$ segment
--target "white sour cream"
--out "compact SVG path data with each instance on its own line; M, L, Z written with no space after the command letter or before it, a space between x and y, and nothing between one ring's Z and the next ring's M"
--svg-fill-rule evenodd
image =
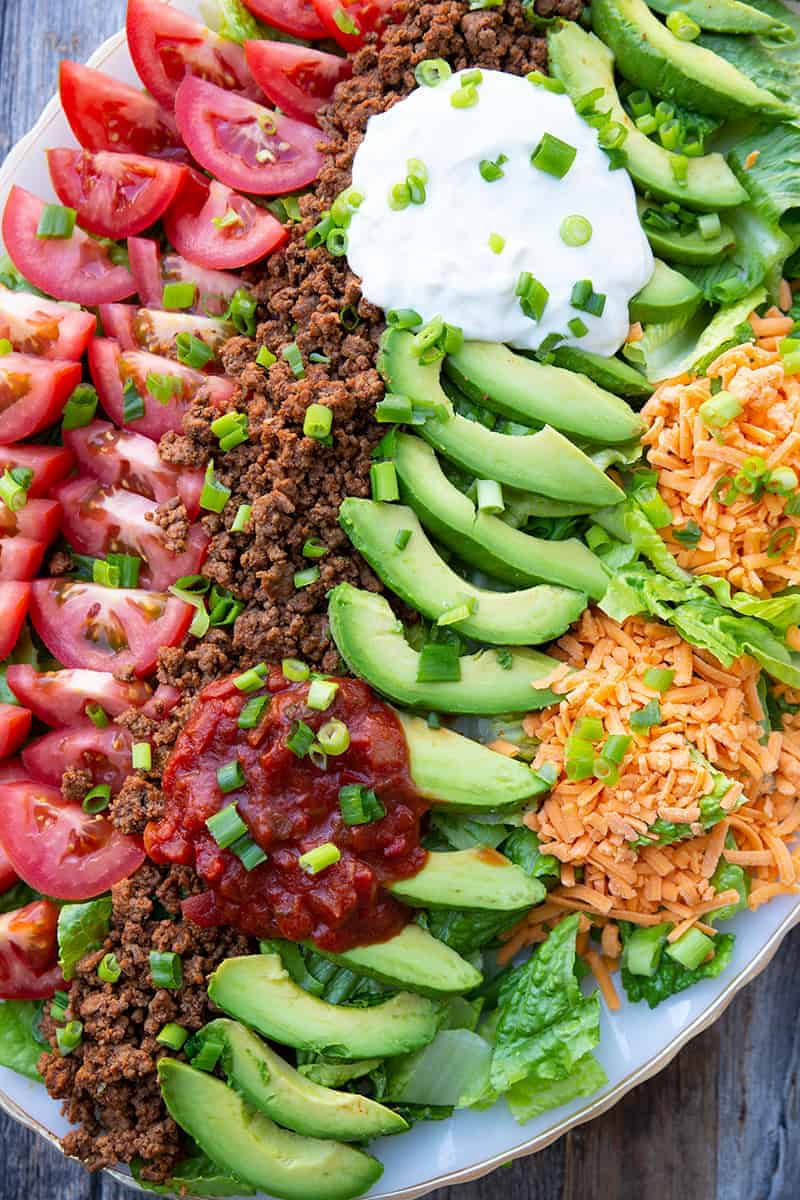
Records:
M451 106L450 96L459 86L460 73L437 87L422 86L383 114L371 117L353 165L353 186L366 197L349 228L348 261L361 280L366 299L383 308L414 308L427 321L437 314L462 329L466 339L503 342L522 349L536 349L549 333L567 334L566 343L609 356L623 344L629 327L628 301L651 277L654 259L637 217L633 186L625 169L610 171L608 159L598 146L595 131L576 114L568 97L503 72L483 70L476 106L464 109ZM530 165L531 153L547 132L578 150L566 177L558 179ZM392 186L406 179L408 158L421 159L428 171L425 202L395 212L387 202ZM540 321L523 314L515 290L520 274L528 270L550 293ZM606 294L605 312L598 318L577 310L569 302L575 281L590 279L596 292ZM590 221L593 235L583 247L566 246L558 230L569 215L581 215ZM478 171L481 160L496 161L501 153L507 156L502 179L488 183ZM589 329L583 337L569 335L568 322L578 316ZM506 239L502 253L494 253L488 244L492 233Z

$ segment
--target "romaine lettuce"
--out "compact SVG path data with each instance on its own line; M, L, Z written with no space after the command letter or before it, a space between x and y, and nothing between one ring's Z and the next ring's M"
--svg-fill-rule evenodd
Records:
M43 1051L49 1048L46 1042L39 1033L38 1029L42 1006L41 1002L10 1000L0 1004L0 1065L36 1081L40 1079L36 1064Z
M101 897L84 903L63 905L60 910L57 929L59 952L59 964L66 980L74 978L76 965L86 954L101 947L108 933L112 908L111 897Z

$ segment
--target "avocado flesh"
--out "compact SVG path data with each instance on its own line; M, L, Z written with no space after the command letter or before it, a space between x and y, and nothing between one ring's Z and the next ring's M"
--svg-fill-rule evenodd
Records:
M550 674L560 663L534 650L515 648L511 653L511 668L503 669L492 650L460 657L460 680L451 682L424 683L417 680L420 655L406 642L402 626L383 597L340 583L329 595L329 616L331 631L338 649L351 671L389 699L407 707L454 714L502 714L532 711L559 702L561 698L548 689L534 689L534 681Z
M514 352L503 344L467 340L457 352L447 357L444 365L447 373L467 396L488 408L522 423L548 425L567 434L606 445L627 442L641 436L644 427L641 418L619 397L600 388L588 378L558 367L542 364Z
M599 355L576 346L566 345L554 348L553 353L556 364L572 372L580 372L596 382L603 388L620 396L635 398L649 397L651 390L647 382L641 374L618 358Z
M523 437L495 433L452 412L452 405L440 383L440 363L423 365L412 352L413 335L389 328L382 337L378 368L391 390L406 396L420 405L432 405L450 414L444 418L427 420L419 429L421 435L447 458L481 478L488 477L517 488L561 500L582 502L597 507L618 502L623 498L622 490L579 449L557 431L547 426L538 433Z
M735 0L648 0L648 8L663 15L679 11L690 17L705 30L723 33L751 34L784 38L794 41L794 36L790 26L748 4Z
M654 252L675 263L702 266L716 263L736 247L736 237L732 228L727 223L722 222L719 234L708 240L704 239L697 228L685 233L653 229L643 224L644 231ZM640 217L648 207L647 202L637 197L637 207Z
M437 1032L441 1015L441 1006L423 996L401 993L378 1005L365 1009L333 1005L307 993L292 980L276 953L226 959L211 976L208 995L219 1008L277 1042L297 1048L349 1059L381 1057L408 1052L429 1043Z
M397 711L396 715L401 723L408 747L411 777L418 792L433 805L441 805L454 812L506 811L516 809L532 798L546 794L550 789L527 765L492 750L482 744L446 728L431 728L424 719Z
M544 899L546 892L540 881L532 878L497 851L486 847L476 847L467 850L444 852L429 852L425 866L413 877L393 882L388 888L397 898L413 906L510 911L531 907Z
M318 953L329 960L390 985L412 989L423 994L441 997L469 992L482 982L482 975L452 949L415 924L409 924L398 934L386 942L360 947L338 954L330 953L315 947Z
M250 1108L238 1093L213 1076L171 1058L163 1058L157 1066L162 1096L172 1118L218 1166L278 1200L353 1200L369 1189L383 1173L382 1165L370 1155L343 1143L303 1137L280 1128L262 1113Z
M796 115L797 109L756 84L720 56L692 42L679 40L651 13L644 0L597 0L592 5L592 23L595 32L610 49L621 74L633 83L692 110L727 119L756 114L775 120L790 119Z
M585 592L596 600L602 598L608 586L608 576L599 559L578 539L555 541L537 538L512 527L493 515L477 511L471 500L448 480L430 446L419 438L398 432L395 439L393 456L403 501L413 509L422 525L440 542L452 550L464 561L491 576L519 587L544 581Z
M220 1064L230 1084L249 1105L265 1114L281 1126L308 1137L355 1141L404 1132L409 1125L400 1115L359 1093L339 1091L318 1085L299 1073L257 1036L240 1023L221 1017L205 1026L202 1033L204 1039L219 1042L223 1047Z
M560 636L583 612L588 601L584 593L544 584L516 592L498 592L477 588L456 574L434 549L412 509L403 505L349 497L340 506L339 521L353 544L389 589L427 617L437 620L464 603L471 608L470 615L453 623L452 627L468 636L493 645L523 645L540 644ZM395 540L408 529L412 536L401 550Z
M631 321L662 323L693 314L703 301L702 292L694 283L656 258L652 277L641 291L630 300L629 310Z
M639 186L662 198L672 199L695 208L714 210L746 202L747 194L721 155L713 154L689 159L685 183L678 183L671 167L676 156L639 131L621 104L614 80L614 57L607 47L612 42L601 32L602 41L573 23L568 23L547 37L551 69L564 85L573 103L594 89L603 88L604 96L595 103L596 112L610 112L612 120L624 126L628 132L623 145L628 171ZM619 58L618 67L628 76ZM663 28L655 18L651 18L659 28Z

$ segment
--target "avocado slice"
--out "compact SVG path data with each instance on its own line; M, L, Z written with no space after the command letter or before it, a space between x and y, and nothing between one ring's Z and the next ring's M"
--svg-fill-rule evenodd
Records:
M597 383L603 388L620 396L638 399L649 397L651 390L648 383L640 373L616 357L607 357L585 350L577 346L565 345L556 348L552 351L556 365L571 371L582 373Z
M257 1189L281 1200L352 1200L367 1191L381 1176L384 1168L375 1158L358 1149L342 1143L303 1137L280 1128L262 1113L252 1110L238 1093L215 1077L167 1056L158 1063L158 1072L163 1100L172 1118L215 1163Z
M421 996L403 992L378 1005L364 1009L330 1004L308 993L292 980L276 953L226 959L217 969L209 981L209 996L218 1007L277 1042L301 1049L343 1058L382 1057L403 1053L427 1044L437 1033L442 1012L440 1004ZM470 973L481 978L467 963L463 963ZM450 950L457 962L464 962Z
M472 638L495 645L523 645L540 644L560 636L585 609L588 600L583 593L546 584L514 592L502 592L479 589L455 573L432 546L412 509L404 505L347 497L340 506L339 521L353 544L389 589L418 611L435 621L462 605L470 609L469 615L452 623L454 629ZM412 536L401 550L396 540L406 531Z
M702 292L693 282L660 260L656 258L652 277L641 291L630 300L629 311L632 321L663 323L692 315L703 301Z
M400 1115L359 1093L339 1091L318 1085L299 1073L250 1030L228 1018L219 1018L206 1025L201 1032L202 1039L220 1043L223 1047L220 1064L230 1084L247 1103L287 1129L312 1138L331 1138L343 1141L362 1141L374 1137L399 1133L408 1129L408 1124Z
M627 170L639 186L662 198L673 199L696 208L714 210L746 202L747 194L721 155L715 154L689 159L685 182L677 182L672 165L676 156L639 131L621 104L614 80L614 57L607 47L613 43L601 32L603 41L571 22L549 34L548 43L551 69L564 85L574 103L591 91L602 87L604 95L596 104L596 110L610 113L612 119L625 127L627 134L624 143ZM652 16L652 21L673 40L672 35ZM619 68L627 75L620 59Z
M713 239L705 240L696 228L687 233L654 229L642 224L653 251L675 263L700 266L718 263L720 259L727 256L736 246L736 237L734 231L726 222L722 222L720 231ZM637 207L640 217L649 206L646 201L637 197Z
M622 491L591 459L560 433L547 426L538 433L522 437L492 432L481 425L453 413L451 402L441 386L441 363L423 365L413 351L413 336L404 331L389 328L382 336L377 368L391 390L406 396L419 405L432 406L448 415L426 421L420 428L421 435L447 458L481 478L493 478L505 484L560 500L584 502L597 507L618 502L624 497Z
M482 744L446 728L432 728L421 718L397 711L408 745L411 777L418 792L433 805L441 805L454 812L506 811L518 808L528 800L548 793L549 787L526 764L491 750Z
M512 527L491 514L477 511L471 500L451 483L440 466L433 450L419 438L398 432L394 440L393 456L403 501L413 509L423 526L440 542L452 550L464 561L493 577L519 587L546 581L585 592L597 600L603 597L608 585L608 576L599 559L578 539L555 541L536 538Z
M611 50L622 75L633 83L695 111L725 118L761 115L773 120L790 119L797 114L796 106L785 103L769 91L758 86L731 64L712 52L692 42L679 40L651 13L644 0L595 0L591 6L593 30Z
M487 847L477 847L466 850L445 852L429 852L425 866L415 876L393 882L387 887L396 897L415 907L435 907L508 911L528 908L543 901L546 891L540 881L532 878L497 851Z
M338 649L351 671L388 698L405 706L447 713L480 714L527 712L560 702L561 698L548 689L534 689L534 680L550 674L560 663L534 650L516 648L510 653L511 667L503 667L493 651L483 651L459 658L460 676L459 681L427 683L418 681L419 654L405 640L402 624L398 621L384 597L342 583L329 593L329 618L331 631Z
M502 343L465 341L459 350L445 359L445 371L469 398L514 420L533 425L548 425L569 435L603 444L624 443L641 436L644 427L641 418L619 397L599 387L589 379L571 371L537 362L514 352Z
M330 953L314 946L317 952L329 960L390 985L408 988L420 993L439 997L467 993L482 982L482 975L454 951L413 922L388 941L360 947L338 954Z
M748 34L777 38L788 41L795 41L795 36L791 27L773 16L739 0L648 0L648 8L665 16L673 12L681 12L690 17L705 30L723 33Z

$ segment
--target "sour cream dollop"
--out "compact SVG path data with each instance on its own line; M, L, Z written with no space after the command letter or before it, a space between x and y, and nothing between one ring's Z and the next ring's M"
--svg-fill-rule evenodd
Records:
M386 112L372 117L354 160L353 187L365 197L349 228L348 262L361 279L365 298L384 309L413 308L427 321L437 314L462 329L466 339L504 342L520 349L537 349L548 334L564 334L566 343L605 355L617 352L629 329L628 302L653 274L653 256L637 217L633 185L625 169L609 170L609 160L597 144L595 131L577 115L568 97L511 74L483 69L474 107L454 108L450 96L459 88L461 72L435 87L422 86ZM565 177L557 178L531 165L531 154L547 132L576 149L576 156ZM388 203L392 187L406 179L408 159L421 160L428 172L425 201L396 212ZM524 314L515 291L521 273L527 271L550 292L540 320ZM607 296L600 318L574 308L570 301L573 285L589 279L595 292ZM562 222L572 215L588 219L592 232L587 244L570 247L561 237ZM495 162L505 154L502 177L490 183L480 175L481 161ZM588 327L585 336L571 334L567 323L577 317ZM505 240L500 254L489 246L493 234Z

